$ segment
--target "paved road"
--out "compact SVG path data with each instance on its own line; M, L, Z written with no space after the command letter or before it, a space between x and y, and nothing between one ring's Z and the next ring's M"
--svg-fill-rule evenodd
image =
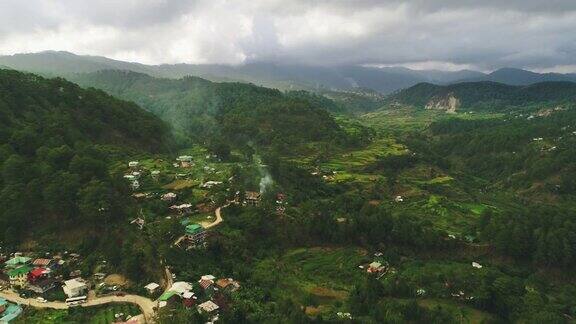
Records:
M10 290L0 291L0 297L1 297L11 302L23 305L26 305L39 308L63 309L68 309L68 305L63 302L50 302L42 303L34 298L27 299L21 297L16 293Z
M138 305L141 310L142 310L144 317L142 322L147 323L145 322L151 323L155 314L154 309L156 302L144 297L136 295L127 295L123 296L108 296L100 297L88 300L88 301L80 306L84 307L88 307L108 304L111 303L129 303ZM0 292L0 297L4 298L9 301L17 304L29 306L37 308L62 309L62 310L70 308L65 302L47 302L43 303L34 298L23 298L13 291L8 290Z
M96 298L88 301L81 306L86 307L102 305L112 303L129 303L138 305L142 311L146 322L152 322L155 313L154 308L157 302L144 297L136 295L126 295L124 296L108 296Z
M145 297L137 295L130 295L118 296L115 295L111 296L107 296L91 298L85 303L80 306L84 307L88 307L108 304L111 303L129 303L138 305L143 313L143 319L141 316L135 317L140 323L152 323L154 318L155 312L154 308L157 306L157 302ZM64 302L47 302L43 303L34 298L22 298L16 293L10 290L3 291L0 291L0 297L17 304L25 305L38 308L63 309L67 309L70 307ZM173 282L172 275L168 267L165 268L166 282L165 292L172 286Z

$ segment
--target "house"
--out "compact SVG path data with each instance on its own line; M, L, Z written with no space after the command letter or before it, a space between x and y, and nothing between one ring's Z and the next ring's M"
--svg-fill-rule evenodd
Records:
M203 290L206 290L210 288L214 283L214 281L210 280L204 280L202 279L198 281L200 286Z
M176 302L179 298L178 294L176 292L172 291L168 291L164 293L159 297L159 307L163 307L167 305L168 303L172 303Z
M156 180L158 179L160 175L160 171L156 170L152 170L154 171L151 171L151 177Z
M131 188L134 190L136 190L140 188L140 184L138 180L135 180L131 182Z
M24 265L28 265L31 261L31 258L22 256L15 256L15 257L5 262L5 266L8 268L16 268Z
M72 279L64 281L63 290L66 295L70 298L81 296L86 294L88 290L88 288L87 284L83 279L79 278L74 278L76 279Z
M151 283L150 283L144 287L148 292L150 294L152 294L156 292L156 290L161 286L158 284L153 282Z
M171 286L169 290L162 294L159 298L159 307L163 307L170 303L176 302L180 298L186 299L193 298L194 293L191 291L193 287L190 283L185 282L181 281L182 282L176 282Z
M212 281L216 279L216 277L212 275L203 275L205 276L201 276L201 280L210 280Z
M225 279L223 278L216 281L216 285L219 289L220 290L224 292L233 292L239 289L240 287L239 283L230 278Z
M182 155L184 156L179 156L176 160L179 162L191 162L193 161L193 157L188 155Z
M182 296L184 293L189 292L193 289L192 285L190 283L182 281L178 282L174 282L172 286L170 287L169 291L172 291L176 293L177 295Z
M200 280L198 281L200 288L204 291L206 295L210 296L215 293L219 289L214 285L214 281L215 277L211 275L205 275L207 276L202 276Z
M209 189L217 185L219 185L223 183L224 182L218 181L208 181L201 185L202 188Z
M212 313L218 310L219 308L219 306L210 300L203 303L198 306L198 311L201 312L208 313Z
M9 323L15 319L21 314L23 310L21 306L19 305L7 303L6 304L4 311L0 314L0 323ZM5 299L0 299L0 303Z
M28 282L33 283L37 281L42 279L46 279L49 275L51 271L49 269L38 267L39 268L35 268L28 273Z
M197 297L191 292L187 292L182 296L183 300L183 303L184 307L189 308L193 307L196 303L197 301Z
M130 161L128 164L129 167L132 168L137 168L139 166L139 162L135 161Z
M8 304L7 300L6 300L2 298L0 298L0 315L5 311L8 305Z
M207 232L201 225L197 224L190 224L185 227L185 233L186 239L194 245L200 245L204 244L206 236L207 236Z
M169 207L170 209L179 213L180 214L186 214L191 212L192 205L190 204L183 204L179 205L174 205Z
M32 265L36 267L40 267L47 268L52 266L55 260L43 258L37 258L39 259L35 259L32 263Z
M404 200L405 199L401 196L399 195L395 197L394 201L397 202L403 202Z
M43 294L48 291L56 287L56 280L52 278L46 278L35 281L36 282L28 284L28 289L29 289L39 294Z
M480 264L476 262L472 262L472 266L477 269L481 269L483 266Z
M71 271L69 274L70 278L71 276L72 278L81 276L82 273L81 270L73 270L75 271Z
M245 191L245 203L249 205L256 206L259 204L261 198L261 194L258 192L251 191L247 191L246 193Z
M185 168L192 166L193 158L192 156L184 155L183 156L179 156L176 160L178 161L180 167Z
M165 194L164 193L161 197L161 200L164 201L170 202L176 199L177 198L177 194L170 192Z
M379 262L375 261L371 263L370 263L367 270L368 273L378 273L384 270L386 268Z
M25 265L18 268L13 269L9 271L8 270L9 281L11 286L23 288L27 286L28 282L28 274L32 269L33 268L27 265Z

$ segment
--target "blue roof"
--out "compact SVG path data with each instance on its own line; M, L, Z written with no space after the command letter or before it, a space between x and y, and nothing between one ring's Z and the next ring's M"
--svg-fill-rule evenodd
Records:
M0 323L9 322L13 320L19 316L22 312L22 308L18 305L13 304L9 304L9 305L6 310L2 313L4 317L0 317Z

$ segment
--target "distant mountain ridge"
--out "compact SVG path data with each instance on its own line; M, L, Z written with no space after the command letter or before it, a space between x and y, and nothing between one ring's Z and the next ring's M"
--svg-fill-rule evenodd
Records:
M576 82L576 74L545 73L539 73L513 68L503 68L483 76L472 78L463 78L457 82L473 82L488 81L501 83L511 85L527 85L544 82L553 82L557 81L568 82Z
M191 75L217 82L244 82L284 90L312 90L316 91L347 90L358 87L374 89L382 94L387 94L425 82L437 84L449 84L463 82L493 81L513 85L525 85L548 81L576 81L576 74L538 73L518 69L506 68L487 74L472 70L450 71L428 70L413 70L403 67L337 66L329 67L261 62L247 63L242 65L194 64L173 64L149 65L121 61L98 56L78 55L68 52L46 51L46 52L0 56L0 65L14 69L38 73L50 76L67 76L77 73L88 73L103 70L126 70L166 78L179 78Z

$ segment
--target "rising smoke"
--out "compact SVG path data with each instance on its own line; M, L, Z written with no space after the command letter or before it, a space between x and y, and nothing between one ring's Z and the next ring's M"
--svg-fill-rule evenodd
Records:
M274 181L271 175L268 170L266 165L263 164L261 159L256 153L253 157L254 160L258 169L260 175L259 188L259 192L262 194L266 192L274 183Z

